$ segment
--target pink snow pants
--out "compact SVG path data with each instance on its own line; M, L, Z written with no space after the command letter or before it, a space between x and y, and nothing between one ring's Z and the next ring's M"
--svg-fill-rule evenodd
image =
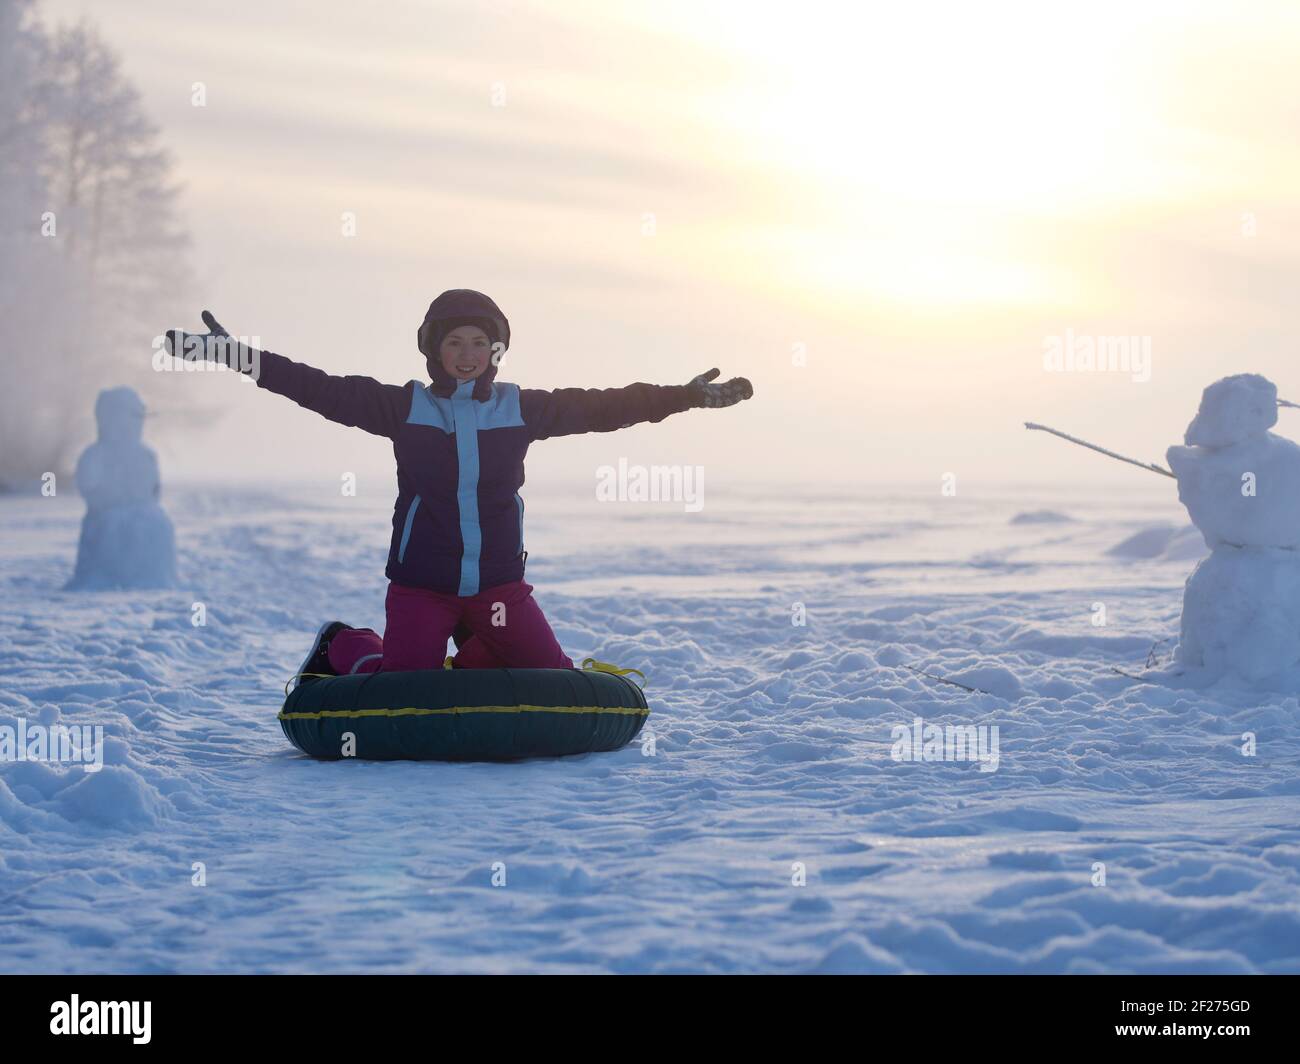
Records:
M390 583L386 599L386 628L382 639L371 629L351 629L333 637L328 652L331 667L340 674L438 669L444 665L447 644L458 622L463 621L473 634L454 657L455 668L573 668L572 660L563 653L549 624L532 595L532 586L520 580L485 589L474 596L464 597Z

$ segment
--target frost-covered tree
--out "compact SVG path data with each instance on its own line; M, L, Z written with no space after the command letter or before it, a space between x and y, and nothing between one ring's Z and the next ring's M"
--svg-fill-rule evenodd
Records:
M38 357L52 347L49 323L52 311L71 294L69 272L53 241L41 237L42 214L49 209L43 164L45 154L37 99L39 78L47 62L46 40L32 21L30 0L0 0L0 485L9 485L55 467L53 445L63 416L52 385L53 375L39 366Z
M0 202L0 404L0 485L16 486L49 471L64 473L90 432L94 396L104 386L130 384L147 394L157 389L148 358L157 321L167 319L187 283L186 237L179 224L168 158L116 56L87 22L47 32L36 19L32 0L0 0Z

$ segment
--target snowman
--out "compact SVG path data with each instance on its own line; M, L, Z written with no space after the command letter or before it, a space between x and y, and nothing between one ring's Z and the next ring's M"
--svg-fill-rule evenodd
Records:
M1180 498L1211 552L1186 580L1177 660L1184 671L1209 683L1227 674L1261 686L1275 686L1300 665L1300 446L1267 430L1277 422L1277 389L1260 375L1244 374L1225 378L1205 388L1198 412L1185 433L1184 445L1169 448L1166 459L1178 482Z
M75 573L66 587L71 590L170 588L176 581L174 526L158 502L160 491L159 467L154 452L141 441L145 406L133 388L121 387L100 392L95 407L99 438L82 453L76 467L76 484L88 507L82 524Z

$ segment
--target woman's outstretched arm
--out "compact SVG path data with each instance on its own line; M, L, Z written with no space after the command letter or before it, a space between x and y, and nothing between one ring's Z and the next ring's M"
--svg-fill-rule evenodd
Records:
M607 432L645 422L659 422L672 414L694 408L731 406L753 396L752 386L746 378L735 378L722 384L710 383L720 374L716 368L696 377L686 385L663 386L639 383L620 388L600 389L571 388L551 390L521 389L521 416L533 439L593 432Z
M336 376L272 352L256 350L232 337L207 310L202 317L210 332L200 334L171 330L166 335L167 349L175 357L193 361L199 359L220 363L251 376L259 387L286 397L334 422L391 438L409 414L411 399L410 386L387 385L365 376Z

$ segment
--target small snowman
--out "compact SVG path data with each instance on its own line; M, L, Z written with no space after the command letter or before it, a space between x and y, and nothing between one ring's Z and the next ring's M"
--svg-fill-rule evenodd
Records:
M1185 433L1185 446L1170 447L1166 458L1178 481L1179 496L1211 551L1186 580L1177 660L1185 671L1210 683L1227 674L1264 687L1286 682L1300 666L1300 446L1267 430L1277 422L1277 389L1260 375L1244 374L1225 378L1205 388L1198 412Z
M81 454L76 467L76 484L88 507L81 528L75 572L66 587L70 590L138 589L173 587L177 581L173 525L159 503L160 477L156 454L141 441L146 407L132 388L120 387L102 391L96 400L95 413L98 425L98 439Z

